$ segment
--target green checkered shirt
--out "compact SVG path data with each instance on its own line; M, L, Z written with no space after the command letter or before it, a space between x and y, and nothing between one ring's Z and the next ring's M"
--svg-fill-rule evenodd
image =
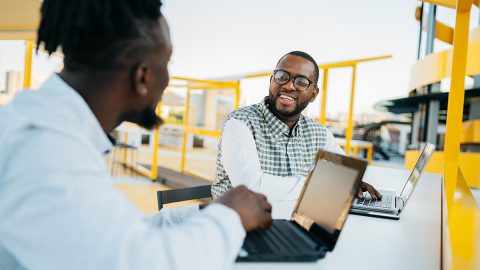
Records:
M318 150L325 148L327 137L327 132L326 128L316 121L310 118L301 115L299 120L291 132L287 125L272 114L267 107L264 101L260 103L241 108L229 114L225 123L231 118L244 122L251 132L255 142L259 159L261 164L261 168L264 173L284 177L298 175L306 176L314 161L315 155ZM221 195L228 190L233 188L228 176L221 162L222 154L221 143L220 141L217 162L217 167L215 180L212 186L212 196L215 198Z

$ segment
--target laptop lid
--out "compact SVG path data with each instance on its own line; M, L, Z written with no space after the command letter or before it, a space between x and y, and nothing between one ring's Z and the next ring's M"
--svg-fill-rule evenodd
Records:
M315 163L307 178L292 215L292 220L309 232L319 241L324 242L329 250L333 250L339 235L350 210L355 193L360 186L361 180L368 164L366 161L324 151L318 151L316 158Z
M421 176L425 168L435 149L435 145L428 143L424 147L421 154L418 159L400 195L403 202L403 208L407 203L408 199L410 198L413 191L418 183Z

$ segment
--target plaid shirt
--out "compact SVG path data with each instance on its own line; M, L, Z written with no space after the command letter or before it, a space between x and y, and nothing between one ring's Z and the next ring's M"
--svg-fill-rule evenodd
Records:
M232 118L239 120L245 123L251 132L255 142L262 171L267 174L285 177L297 175L306 176L314 161L315 155L318 150L325 148L327 137L327 129L315 120L301 115L299 120L291 132L288 126L270 112L264 101L260 103L241 108L229 114L225 122ZM215 198L221 195L228 190L233 188L228 176L222 164L222 151L220 142L217 160L217 168L215 180L212 186L212 196Z

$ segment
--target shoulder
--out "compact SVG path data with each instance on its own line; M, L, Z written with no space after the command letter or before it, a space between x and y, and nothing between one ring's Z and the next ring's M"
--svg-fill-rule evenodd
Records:
M9 151L4 154L6 164L15 165L20 165L25 169L33 171L44 171L48 170L55 171L63 170L70 171L83 171L98 170L99 166L96 163L103 160L98 160L99 155L94 145L84 138L66 133L62 133L51 129L32 126L25 126L17 129L15 137L8 138L2 142L8 145Z
M253 104L255 105L246 106L238 109L234 111L228 115L227 120L231 118L233 118L242 121L246 121L257 118L260 116L261 112L259 106L259 104Z
M232 119L234 119L242 122L248 127L251 132L254 132L255 129L260 127L261 124L262 114L260 107L260 104L253 104L255 105L246 106L238 109L234 111L228 115L225 121L225 124L230 121Z

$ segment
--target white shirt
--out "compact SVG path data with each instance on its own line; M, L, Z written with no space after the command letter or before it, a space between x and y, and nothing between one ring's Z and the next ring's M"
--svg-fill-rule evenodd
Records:
M85 101L57 75L53 75L38 91L23 91L8 105L0 108L0 269L225 269L231 267L244 240L245 233L238 214L228 207L218 204L212 204L202 211L198 211L198 205L172 210L162 210L159 214L145 218L120 191L115 189L107 170L103 154L110 150L112 146Z
M221 160L224 168L233 186L245 185L252 190L266 195L269 201L272 205L272 217L279 219L289 219L294 208L297 199L303 186L306 177L299 175L285 177L273 175L262 172L255 141L251 132L244 122L231 117L223 126L221 145L222 153ZM324 150L345 155L344 151L336 144L332 133L327 130L327 134L326 145Z

